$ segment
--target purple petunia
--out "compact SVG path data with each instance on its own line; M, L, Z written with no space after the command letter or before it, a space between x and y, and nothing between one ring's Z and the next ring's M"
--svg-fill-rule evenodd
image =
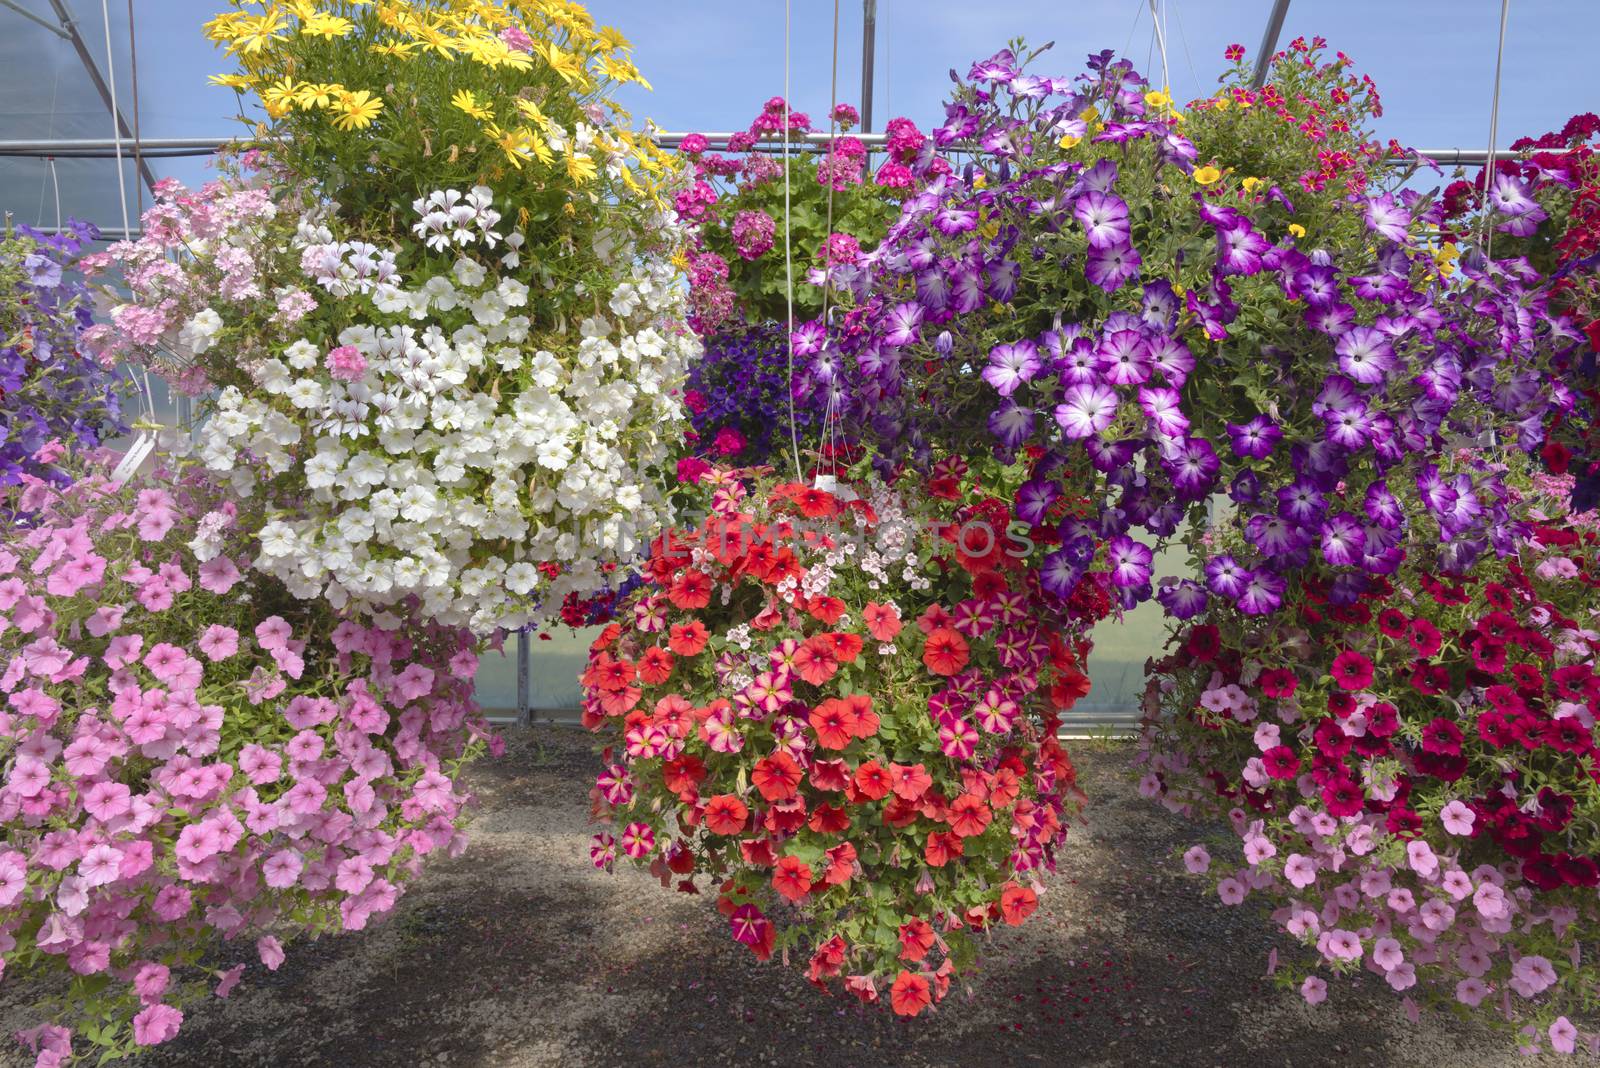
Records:
M1267 416L1259 414L1244 424L1226 424L1231 449L1240 457L1247 459L1263 459L1269 456L1283 435L1283 430Z
M998 345L991 350L988 364L981 376L1004 397L1009 397L1022 385L1034 378L1042 367L1038 349L1033 341L1025 339L1014 343Z
M1130 233L1129 213L1126 203L1114 193L1091 191L1080 197L1074 208L1074 217L1083 225L1090 247L1098 249L1115 247L1127 244Z
M1096 351L1097 359L1096 370L1106 381L1114 385L1136 385L1147 381L1151 372L1151 363L1146 342L1137 330L1125 329L1112 331L1102 340Z
M1063 396L1063 401L1055 408L1054 417L1066 438L1081 439L1093 436L1110 426L1118 413L1119 399L1115 391L1103 383L1082 383L1068 387Z
M899 304L890 309L884 320L885 332L883 336L884 343L892 347L898 347L910 344L917 340L924 312L921 306L915 303L908 302Z
M1090 282L1107 292L1114 292L1126 283L1138 277L1138 269L1142 261L1137 251L1129 243L1110 247L1090 249L1086 264L1086 276Z
M1154 552L1147 546L1134 540L1125 534L1112 539L1107 548L1107 564L1113 585L1123 588L1137 588L1149 583Z
M1381 196L1370 200L1367 205L1365 219L1368 229L1391 241L1402 243L1407 239L1407 228L1411 221L1409 211L1395 203L1393 194L1385 193Z

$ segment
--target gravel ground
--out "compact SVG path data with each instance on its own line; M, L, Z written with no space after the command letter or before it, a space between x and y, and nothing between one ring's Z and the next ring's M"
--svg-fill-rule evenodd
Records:
M393 919L371 930L293 947L277 974L254 965L236 994L192 1008L180 1038L138 1061L139 1068L474 1066L505 1068L632 1065L957 1066L1042 1063L1053 1065L1445 1065L1457 1068L1542 1062L1514 1056L1509 1037L1433 1015L1411 1025L1392 994L1375 982L1336 985L1330 1002L1314 1011L1261 977L1273 933L1252 912L1223 908L1178 869L1172 851L1191 842L1189 827L1135 796L1126 743L1073 743L1083 785L1093 800L1037 913L1022 928L998 931L966 998L956 989L934 1015L909 1022L816 992L795 969L759 962L730 939L707 899L670 893L631 868L608 877L590 867L587 791L595 764L587 735L565 728L510 735L509 753L473 772L483 805L466 855L433 868L403 899ZM28 990L11 985L0 997L0 1024L15 1025Z

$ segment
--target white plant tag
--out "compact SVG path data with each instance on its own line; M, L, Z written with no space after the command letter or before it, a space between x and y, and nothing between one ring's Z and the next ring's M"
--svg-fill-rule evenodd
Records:
M112 480L119 483L125 482L133 475L155 447L155 436L148 431L141 430L123 458L112 472Z

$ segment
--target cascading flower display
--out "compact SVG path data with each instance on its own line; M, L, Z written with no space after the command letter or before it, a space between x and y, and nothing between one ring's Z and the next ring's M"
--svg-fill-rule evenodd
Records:
M185 389L220 388L199 438L199 458L242 495L262 494L278 511L267 522L256 566L282 579L294 594L385 612L415 597L428 617L484 633L554 614L564 594L599 587L607 562L631 563L670 512L660 491L681 406L673 392L697 346L677 325L682 297L667 263L642 261L622 235L601 235L621 280L578 326L575 347L530 321L520 231L505 227L488 188L428 192L411 207L416 242L402 254L352 239L336 219L272 186L223 182L194 194L169 186L146 218L147 234L98 258L122 265L133 293L97 338L107 354L151 360ZM177 347L190 360L170 364L154 335L132 329L150 318L177 327ZM206 242L178 271L168 254Z
M1538 446L1547 414L1571 405L1571 394L1548 370L1579 336L1569 318L1552 312L1541 276L1521 261L1467 264L1448 278L1415 232L1439 221L1439 205L1412 191L1364 190L1350 206L1359 240L1320 248L1295 219L1293 199L1278 185L1202 163L1191 129L1127 64L1103 52L1077 80L1032 75L1019 45L974 66L933 135L937 147L970 153L973 163L915 196L873 257L857 303L831 330L814 321L795 331L795 351L807 359L814 404L825 394L856 433L877 444L884 466L905 460L921 466L985 440L1002 463L1027 446L1045 451L1055 491L1088 497L1125 605L1155 595L1146 542L1197 528L1222 492L1248 535L1235 551L1202 559L1204 575L1159 584L1169 613L1188 615L1216 596L1254 615L1275 612L1297 570L1312 562L1339 569L1334 598L1346 599L1394 566L1404 532L1387 519L1395 497L1424 500L1452 545L1458 570L1489 546L1508 552L1505 507L1493 478L1440 482L1434 467L1445 441L1503 430L1524 449ZM1339 482L1367 495L1362 512L1335 511L1326 496ZM1352 225L1320 226L1331 237Z
M1224 904L1265 901L1275 922L1309 951L1281 972L1313 1004L1331 995L1319 972L1375 971L1408 1000L1466 1006L1522 1029L1526 1047L1568 1052L1598 1039L1578 1030L1592 994L1592 971L1580 951L1599 931L1600 840L1592 832L1597 808L1595 710L1600 707L1595 597L1596 532L1592 513L1570 523L1568 480L1517 506L1531 520L1516 556L1483 558L1467 577L1451 573L1420 550L1350 603L1334 603L1327 584L1295 587L1290 610L1276 620L1251 617L1221 602L1190 620L1149 680L1143 741L1148 768L1140 790L1178 812L1226 815L1237 840L1217 859L1201 844L1184 854L1190 872L1207 874Z
M1078 801L1071 762L1056 737L1058 713L1087 691L1082 635L1110 601L1055 597L1019 562L1027 544L1004 526L1005 508L953 462L938 472L948 498L913 498L871 479L838 491L711 472L702 481L711 509L700 527L674 530L654 544L646 583L594 644L585 674L584 721L606 739L605 761L593 797L613 828L595 838L594 862L609 868L620 852L691 892L709 876L733 936L764 959L776 952L805 954L813 983L842 976L846 990L911 1016L945 996L951 979L974 957L971 933L996 923L1019 924L1032 912Z
M194 467L160 470L124 486L95 466L65 489L30 477L5 493L34 523L0 547L0 693L0 967L7 982L54 975L67 983L51 1021L23 1034L41 1066L68 1063L86 1044L105 1060L169 1040L180 1028L185 1001L211 984L226 997L245 970L221 944L242 942L270 970L282 964L286 940L333 930L357 930L387 913L430 854L460 852L466 795L455 780L461 765L485 748L486 728L471 695L476 658L470 633L412 619L402 632L335 622L324 606L293 599L276 581L248 570L257 517L219 493Z
M68 448L93 448L124 432L121 384L115 374L99 365L80 345L81 334L91 324L91 309L84 286L70 277L80 253L99 234L91 225L72 221L63 233L50 237L23 226L0 235L0 485L16 485L24 475L43 476L51 472L54 459Z
M611 565L630 566L671 512L664 494L684 415L676 390L699 346L684 324L684 295L674 263L686 239L669 206L675 173L668 157L627 127L609 92L637 75L615 30L596 31L582 7L419 0L390 3L239 4L208 27L241 66L223 81L255 94L267 112L244 171L196 192L165 187L139 242L118 244L97 263L121 265L132 290L97 337L105 356L152 364L185 391L217 390L200 431L202 461L242 494L263 494L272 510L256 563L303 597L319 597L387 624L414 597L424 617L484 634L554 618L568 594L600 589Z

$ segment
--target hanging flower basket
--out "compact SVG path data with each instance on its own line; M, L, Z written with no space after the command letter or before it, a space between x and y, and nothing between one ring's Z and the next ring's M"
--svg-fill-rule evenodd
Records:
M710 514L698 528L675 530L653 544L646 584L594 644L585 676L584 722L607 740L606 768L596 781L595 804L613 826L594 841L595 864L608 869L621 853L686 892L713 892L734 937L764 959L776 952L808 960L808 976L820 985L836 977L865 1002L885 997L899 1014L914 1015L945 995L951 978L974 962L974 933L996 924L1020 924L1033 912L1079 799L1071 762L1056 736L1059 712L1087 690L1084 631L1105 605L1060 599L1044 590L987 521L997 503L972 486L938 509L873 480L838 491L714 473L702 485L711 496ZM958 465L946 476L961 486Z

